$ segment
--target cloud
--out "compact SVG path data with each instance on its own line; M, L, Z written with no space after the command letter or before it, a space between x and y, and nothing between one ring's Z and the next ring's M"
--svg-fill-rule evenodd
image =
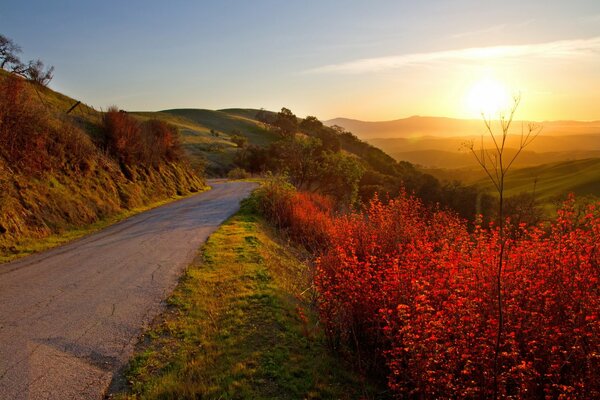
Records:
M360 59L343 63L327 65L304 71L309 74L330 73L339 73L356 74L381 71L401 68L406 66L430 64L442 62L478 62L495 59L524 58L534 57L541 58L569 58L600 54L600 36L586 39L565 40L543 43L522 45L504 46L480 47L422 53L418 53L372 58Z

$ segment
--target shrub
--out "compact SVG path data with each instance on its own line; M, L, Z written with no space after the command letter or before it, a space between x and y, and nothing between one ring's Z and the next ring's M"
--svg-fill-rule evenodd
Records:
M260 205L259 211L278 227L286 230L290 237L296 242L312 252L319 252L326 247L329 240L329 230L335 202L329 197L315 193L299 192L281 176L270 179L255 193Z
M180 161L183 157L183 152L178 133L177 128L163 121L156 119L151 119L142 124L142 131L144 139L144 151L146 160L155 165L159 165L162 161L173 162Z
M387 361L389 386L399 395L432 398L447 398L458 392L465 397L492 397L493 355L498 321L494 283L499 242L498 229L492 225L489 229L478 228L473 235L468 234L464 222L450 214L439 211L427 212L416 199L402 196L384 205L375 199L364 213L357 213L336 221L329 251L319 260L315 280L321 298L319 306L330 337L357 350L368 367L376 364L383 355ZM598 312L600 308L598 284L600 218L596 209L590 208L584 217L577 217L570 204L566 204L548 229L519 227L520 236L508 243L504 278L505 324L507 333L501 349L500 370L500 392L503 397L532 398L563 396L585 398L597 396L600 388L594 375L599 365L599 334Z
M110 107L107 112L103 115L102 124L105 137L105 146L108 152L116 158L120 163L125 165L144 164L156 166L163 162L173 162L182 160L183 152L176 127L156 119L152 119L142 123L127 113L119 110L115 107Z
M361 367L369 371L386 374L390 388L400 398L493 398L494 355L498 319L496 274L500 242L497 225L477 226L473 232L468 232L466 222L449 212L426 208L419 200L403 193L398 198L385 202L374 198L365 209L336 217L320 197L296 191L275 180L261 188L262 211L279 225L288 229L291 238L318 253L314 276L320 315L331 345L338 350L352 350ZM505 310L505 330L499 358L499 394L501 398L597 398L600 394L600 323L599 319L600 301L600 203L590 205L580 213L573 197L558 212L557 218L548 225L529 226L525 223L510 227L515 232L506 243L503 295Z
M247 179L251 177L250 173L248 173L245 169L241 168L234 168L228 172L227 177L230 179Z
M128 165L132 165L141 161L144 157L144 148L141 125L137 120L126 113L113 106L103 115L102 122L105 138L106 147L110 154L114 156L122 163Z

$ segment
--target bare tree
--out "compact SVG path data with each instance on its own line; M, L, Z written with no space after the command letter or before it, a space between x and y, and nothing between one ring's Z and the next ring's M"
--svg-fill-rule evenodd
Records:
M537 137L541 130L540 126L530 123L525 127L522 122L519 143L515 153L512 157L506 154L507 149L506 145L510 129L513 123L513 118L521 100L520 96L516 96L512 106L508 112L500 112L497 121L493 120L491 116L482 115L486 129L486 133L481 135L481 141L480 148L476 150L474 142L469 143L467 147L492 183L499 196L498 211L498 224L500 240L500 248L498 252L498 260L495 280L496 279L498 323L494 355L494 399L498 398L498 377L499 371L498 358L502 341L504 322L504 316L502 292L502 276L506 247L506 240L504 206L505 178L514 162L523 150ZM488 136L492 142L491 148L487 150L484 144L484 135Z
M25 77L30 80L43 86L47 86L53 77L54 67L52 66L46 69L44 63L39 59L34 61L30 61L27 67L24 72Z
M44 64L40 59L30 61L25 65L17 55L22 52L21 47L14 43L12 39L0 34L0 68L7 70L43 86L47 86L53 77L54 67L52 66L46 69Z
M0 68L4 69L12 64L21 64L18 54L22 52L21 47L14 43L12 39L0 34Z

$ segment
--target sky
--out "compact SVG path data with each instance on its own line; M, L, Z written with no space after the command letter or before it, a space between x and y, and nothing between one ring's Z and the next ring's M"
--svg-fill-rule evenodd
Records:
M300 116L314 115L323 120L341 116L365 120L388 120L416 115L478 118L480 104L521 95L517 117L534 120L600 120L600 0L594 0L416 1L387 0L341 1L320 0L120 1L49 1L5 2L0 8L0 33L11 38L23 48L23 59L39 58L56 68L52 88L101 109L114 104L126 110L151 111L173 108L262 108L277 110L285 106Z

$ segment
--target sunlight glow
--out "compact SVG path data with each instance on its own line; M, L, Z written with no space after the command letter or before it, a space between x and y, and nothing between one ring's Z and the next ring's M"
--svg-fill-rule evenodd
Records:
M507 110L510 106L511 102L511 98L505 86L497 80L490 78L485 78L475 83L470 90L467 96L467 106L474 117L483 114L488 117L494 117Z

